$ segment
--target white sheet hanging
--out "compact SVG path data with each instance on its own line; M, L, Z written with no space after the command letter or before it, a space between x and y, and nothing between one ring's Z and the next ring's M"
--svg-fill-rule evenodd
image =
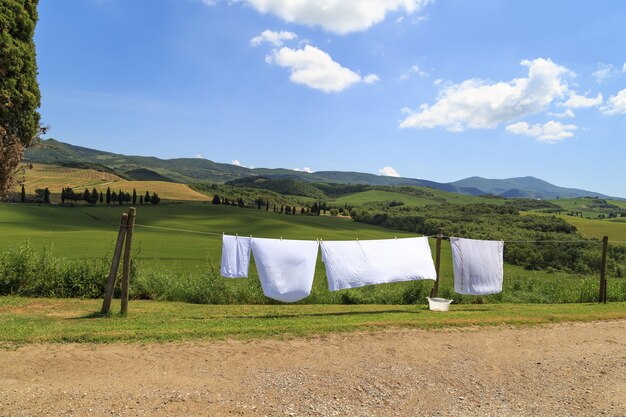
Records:
M283 302L294 302L304 299L310 294L313 282L318 249L318 241L291 240L256 238L252 238L252 251L264 294L268 297Z
M251 237L242 237L227 235L223 235L222 244L222 255L220 272L223 277L230 278L247 278L248 274L250 259L251 241Z
M426 237L354 241L321 241L322 258L325 265L330 291L361 287L367 285L426 279L436 279L436 273L429 244Z
M498 293L502 291L503 276L503 261L504 241L494 241L476 240L450 237L453 259L453 263L455 283L454 286L456 293L468 295L484 295Z

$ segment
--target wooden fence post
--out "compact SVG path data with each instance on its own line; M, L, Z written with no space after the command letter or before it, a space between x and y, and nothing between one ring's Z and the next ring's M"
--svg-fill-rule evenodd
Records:
M441 244L441 240L443 236L442 229L439 229L437 237L436 248L435 268L436 272L436 279L433 287L431 291L431 297L438 297L438 290L440 278L440 260Z
M126 240L124 250L122 278L121 295L121 314L126 316L128 309L128 298L130 274L130 269L131 253L133 229L135 224L136 210L134 207L129 208L128 219L126 230Z
M600 283L599 302L606 304L607 300L607 291L606 268L606 262L608 247L608 236L604 236L602 242L602 251L600 271Z
M128 214L123 213L119 227L117 240L113 256L111 267L106 286L105 291L104 299L101 311L101 315L106 315L109 313L117 275L121 254L123 244L127 226Z

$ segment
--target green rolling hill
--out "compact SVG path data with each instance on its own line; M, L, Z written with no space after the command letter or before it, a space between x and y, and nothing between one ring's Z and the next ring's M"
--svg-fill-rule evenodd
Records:
M88 165L92 169L108 170L128 180L153 180L186 183L222 183L244 179L249 177L298 181L308 183L347 184L378 186L417 186L454 193L473 196L488 194L511 197L540 198L544 199L581 197L585 196L606 198L610 197L591 191L560 187L533 177L514 178L498 180L473 177L450 183L442 183L428 180L382 176L367 173L336 171L321 171L310 173L281 168L276 169L262 168L252 169L235 165L215 162L206 159L192 158L163 159L143 156L129 156L91 149L61 142L54 139L49 139L41 142L38 146L28 149L25 154L25 160L29 162L55 164L59 165L76 164ZM309 192L308 197L316 198Z

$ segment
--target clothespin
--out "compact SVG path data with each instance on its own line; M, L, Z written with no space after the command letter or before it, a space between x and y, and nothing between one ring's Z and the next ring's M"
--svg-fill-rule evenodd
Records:
M282 243L282 241L283 239L281 235L280 239Z
M236 239L238 239L238 233L236 233Z

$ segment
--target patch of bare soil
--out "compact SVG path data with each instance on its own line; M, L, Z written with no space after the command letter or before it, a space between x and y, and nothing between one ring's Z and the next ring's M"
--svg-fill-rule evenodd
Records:
M626 416L626 320L516 328L486 328L441 331L399 330L368 334L349 334L281 341L268 340L155 344L73 345L37 345L22 347L15 351L0 351L0 416L208 416L231 415L256 416L555 416Z

